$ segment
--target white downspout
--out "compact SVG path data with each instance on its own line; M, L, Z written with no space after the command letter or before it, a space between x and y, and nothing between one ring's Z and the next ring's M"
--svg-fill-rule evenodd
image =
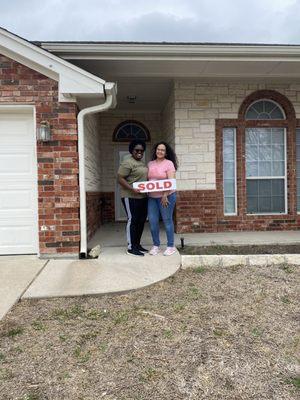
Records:
M87 231L86 208L85 174L85 156L84 119L86 115L91 114L97 113L105 111L110 108L114 108L116 104L116 87L114 83L107 82L105 85L105 90L106 98L105 102L99 105L82 109L79 113L77 118L78 122L78 143L79 165L79 179L80 201L80 257L85 258L87 253Z

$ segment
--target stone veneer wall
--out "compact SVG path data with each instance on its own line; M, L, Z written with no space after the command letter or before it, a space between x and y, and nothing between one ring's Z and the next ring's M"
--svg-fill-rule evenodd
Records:
M37 126L43 120L49 121L53 136L51 142L37 144L39 224L39 246L41 255L78 254L80 237L79 226L79 200L77 130L77 106L73 103L58 103L58 83L0 54L0 104L19 104L34 105L36 110L36 120Z
M236 230L261 230L284 229L299 229L300 221L294 209L289 211L290 215L268 216L247 216L239 214L235 217L223 217L221 196L222 192L217 192L216 167L216 119L237 119L239 108L247 96L258 90L275 90L288 98L294 107L297 119L300 115L300 84L292 82L281 83L283 82L239 81L224 82L220 80L213 82L190 81L178 80L175 84L175 112L176 152L178 156L180 168L177 174L179 190L176 211L177 221L176 228L178 232L198 232ZM222 186L222 181L217 183Z
M102 168L101 163L101 133L99 125L99 116L96 114L86 115L84 123L85 133L85 172L86 194L87 220L87 238L90 239L97 230L103 223L103 210L104 202L102 198L101 185Z
M101 177L102 173L101 166L101 133L99 125L99 118L97 114L86 115L84 123L85 137L85 176L86 192L94 192L101 191Z

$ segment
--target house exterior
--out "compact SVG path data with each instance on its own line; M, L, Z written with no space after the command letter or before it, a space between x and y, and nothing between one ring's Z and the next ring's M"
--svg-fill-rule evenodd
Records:
M23 237L28 238L30 231L38 240L33 249L19 248L21 252L31 252L46 256L86 254L88 240L102 224L124 219L114 175L120 160L127 151L128 141L134 137L143 137L147 142L148 159L151 147L157 140L166 140L175 148L180 166L177 175L178 198L176 208L176 232L208 232L250 230L298 230L300 223L300 46L166 43L48 42L29 43L4 30L0 34L1 72L0 103L0 144L2 160L9 160L8 154L14 149L11 160L0 162L0 176L6 187L0 207L0 230L2 234L2 254L17 254L19 240L13 232L20 232L22 204L14 205L13 200L28 198L28 204L36 204L29 225L24 224ZM17 177L26 163L16 171L17 159L26 146L35 149L31 157L35 175L30 184L33 189L30 197L21 198L24 180ZM12 120L12 127L20 118L32 133L29 143L5 129ZM36 141L35 132L42 121L48 121L52 131L52 139L47 142ZM15 221L6 217L11 204ZM13 189L8 182L12 176L16 177ZM34 57L36 53L45 57L42 61ZM26 48L22 53L16 43ZM3 40L8 36L11 42Z

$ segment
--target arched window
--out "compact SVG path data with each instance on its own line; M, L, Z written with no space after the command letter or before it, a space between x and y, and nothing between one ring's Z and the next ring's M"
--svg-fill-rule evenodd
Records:
M246 112L245 119L248 120L282 120L286 118L284 112L280 106L275 102L271 100L267 99L261 99L252 103L248 108Z
M113 141L122 142L126 142L130 141L134 139L140 139L145 141L149 141L150 139L150 134L148 129L141 123L136 121L128 120L119 124L116 128L113 135Z

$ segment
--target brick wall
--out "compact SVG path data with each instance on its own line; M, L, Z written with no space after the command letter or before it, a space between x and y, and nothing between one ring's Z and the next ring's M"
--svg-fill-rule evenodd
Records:
M4 56L0 56L0 104L31 104L35 106L37 126L43 120L49 121L53 135L51 143L37 143L39 226L39 239L40 251L41 255L52 254L78 254L80 237L79 228L78 152L77 147L77 106L73 103L58 103L58 83Z
M99 227L105 223L113 222L115 220L114 199L114 193L102 192L87 192L86 203L87 201L87 232L88 240L91 239Z

